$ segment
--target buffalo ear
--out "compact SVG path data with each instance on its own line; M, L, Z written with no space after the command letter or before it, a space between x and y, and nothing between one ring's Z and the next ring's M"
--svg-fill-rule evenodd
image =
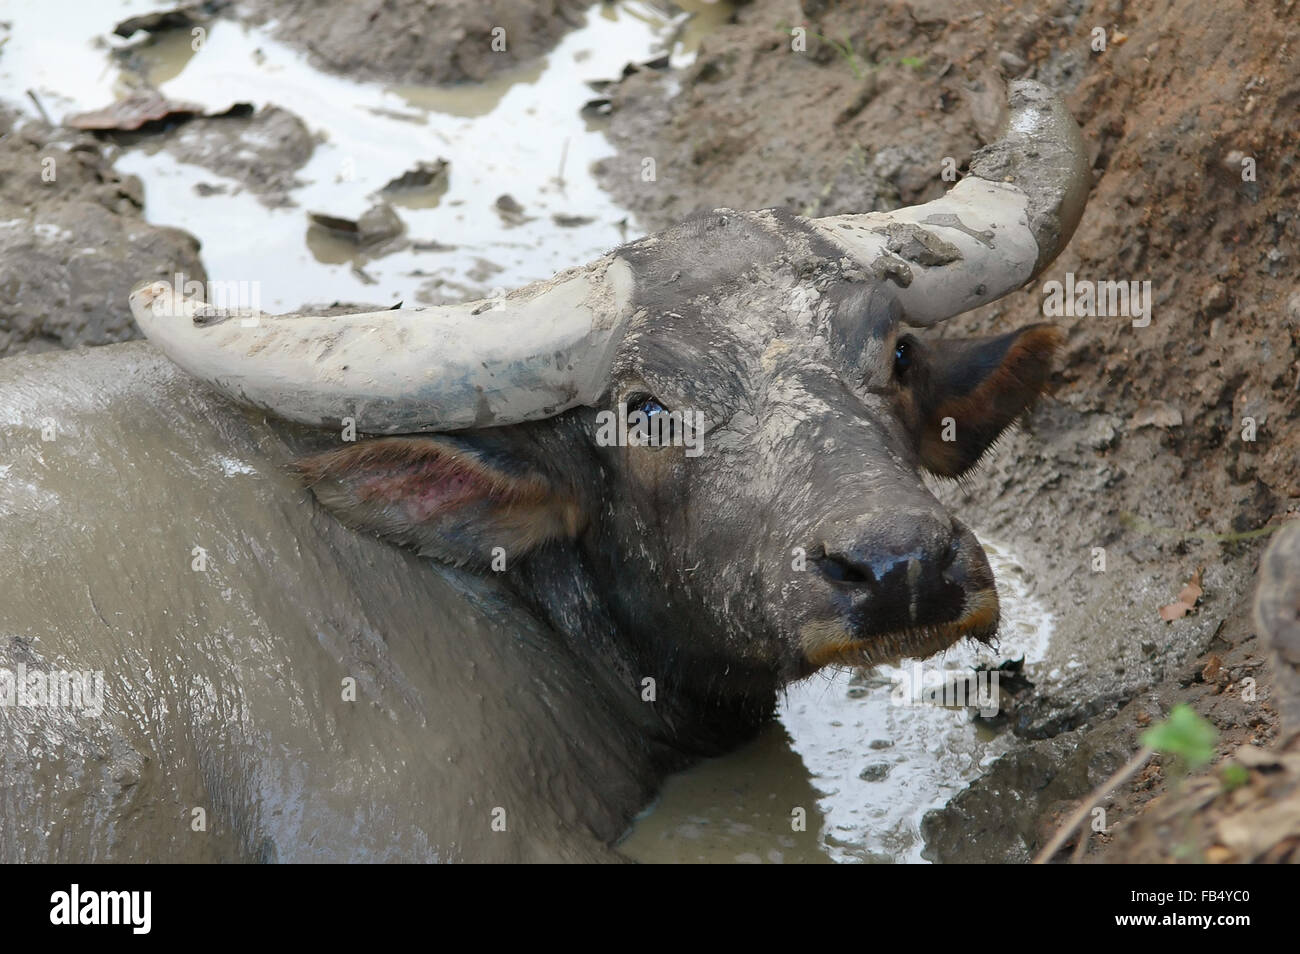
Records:
M923 467L936 475L957 478L971 469L1006 428L1025 412L1046 388L1053 358L1064 336L1051 325L1037 324L994 338L941 339L925 343L926 374L917 397L921 415L920 455Z
M575 499L557 491L539 471L515 461L504 467L500 453L481 454L469 439L441 437L395 437L368 440L296 461L293 466L321 503L348 525L371 532L454 565L489 565L498 546L510 561L550 539L576 536L582 525L582 511Z

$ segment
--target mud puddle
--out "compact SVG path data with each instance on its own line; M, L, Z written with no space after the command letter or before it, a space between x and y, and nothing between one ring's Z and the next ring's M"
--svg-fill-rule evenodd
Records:
M637 222L595 183L591 163L612 153L599 116L581 115L582 104L599 96L586 81L617 78L627 63L641 63L669 52L674 66L689 63L701 36L724 20L730 6L705 0L678 3L695 17L669 17L648 1L596 5L546 58L481 83L447 88L417 88L355 82L316 70L296 51L271 38L270 31L219 18L208 23L200 43L185 29L127 41L110 35L117 21L162 8L157 0L28 2L0 2L0 19L9 23L0 76L15 103L30 84L54 121L122 99L143 81L170 99L222 110L236 102L279 107L299 117L319 140L282 207L268 207L242 181L171 155L164 142L184 129L139 140L126 148L115 165L143 180L148 221L182 228L199 237L210 281L256 283L262 308L285 311L313 301L441 302L507 290L587 261L643 231ZM423 163L435 164L447 161L446 172L430 185L383 196L401 220L401 236L368 249L308 222L308 211L354 219L376 204L379 189ZM34 114L34 105L23 96L21 107Z
M779 722L744 749L671 778L657 804L641 818L619 849L642 862L922 862L921 817L967 786L1010 747L1010 731L993 732L974 721L970 709L945 707L924 700L927 688L948 677L1023 656L1028 674L1045 660L1055 621L1035 592L1035 582L1009 551L980 537L996 576L1003 615L998 649L963 643L922 664L877 668L864 678L846 670L813 678L788 690L780 705ZM805 830L794 830L797 809L803 809Z

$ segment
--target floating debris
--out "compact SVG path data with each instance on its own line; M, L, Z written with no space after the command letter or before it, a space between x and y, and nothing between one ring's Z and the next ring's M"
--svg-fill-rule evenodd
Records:
M200 104L170 100L154 90L141 90L105 108L74 114L65 118L64 125L70 128L93 131L137 131L168 120L185 121L196 118L242 117L252 115L254 108L251 104L243 102L236 103L223 110L210 112Z
M401 235L404 229L403 223L392 208L385 203L379 203L368 210L356 220L322 213L309 213L308 216L312 224L352 240L359 245L373 245L393 239ZM368 276L360 276L365 280Z
M221 9L229 5L229 0L208 0L208 2L185 4L170 9L128 18L117 24L112 33L120 37L128 38L141 31L152 34L169 30L189 28L206 20Z
M532 220L532 217L527 216L523 207L514 197L507 193L498 197L492 206L507 226L516 226Z
M419 161L415 167L405 172L400 176L389 181L379 191L386 194L428 187L435 183L445 184L450 163L445 159L440 158L433 162Z
M555 224L561 227L568 228L580 227L591 224L596 221L595 217L560 213L556 213L551 217Z

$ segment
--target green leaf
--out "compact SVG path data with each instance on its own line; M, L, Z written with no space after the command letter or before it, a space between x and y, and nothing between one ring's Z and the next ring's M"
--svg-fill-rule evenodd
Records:
M1245 767L1234 761L1223 766L1221 777L1224 791L1229 792L1246 785L1249 780L1249 772Z
M1218 735L1217 730L1205 719L1196 713L1189 705L1182 703L1174 707L1166 720L1148 729L1141 736L1142 743L1158 752L1178 757L1189 770L1194 770L1208 764L1213 759Z

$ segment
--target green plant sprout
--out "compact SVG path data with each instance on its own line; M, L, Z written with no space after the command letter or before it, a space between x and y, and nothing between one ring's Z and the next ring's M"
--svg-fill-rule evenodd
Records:
M1218 733L1210 722L1195 712L1189 704L1181 703L1173 708L1166 719L1146 730L1141 737L1143 745L1163 754L1174 756L1184 774L1208 765L1214 757Z

